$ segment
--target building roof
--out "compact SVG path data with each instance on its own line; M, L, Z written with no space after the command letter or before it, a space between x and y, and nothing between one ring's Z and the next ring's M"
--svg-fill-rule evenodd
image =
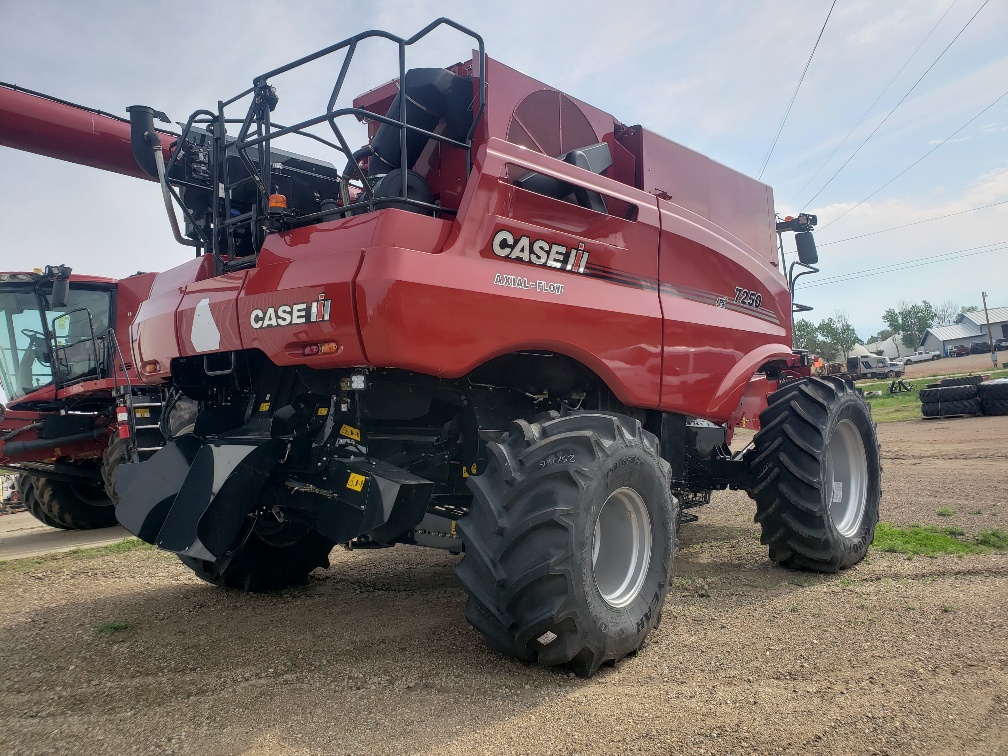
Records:
M991 324L995 323L1008 322L1008 307L997 307L995 308L988 308L988 314ZM963 318L973 323L979 327L981 325L986 325L985 315L983 309L963 314Z
M940 341L946 341L981 336L979 327L968 321L953 325L932 327L927 330Z

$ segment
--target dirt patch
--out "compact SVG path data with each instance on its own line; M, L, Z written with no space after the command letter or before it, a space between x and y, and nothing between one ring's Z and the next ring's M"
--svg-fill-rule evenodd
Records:
M906 367L906 376L913 379L931 376L940 376L975 373L973 374L989 373L994 367L991 358L991 354L977 354L960 357L949 357L927 362L913 363ZM1000 352L998 356L998 368L1004 362L1008 362L1008 352Z
M0 753L305 753L864 753L1008 753L1008 553L911 558L872 551L864 564L835 576L781 570L769 563L752 520L753 505L743 493L722 491L701 514L701 522L683 527L674 581L660 627L640 653L589 681L507 660L489 650L461 616L465 599L452 574L457 557L403 546L383 551L333 551L331 569L317 572L308 586L262 597L230 593L202 584L172 556L144 548L120 554L56 556L38 566L26 561L0 565L0 623L7 646L0 664ZM880 425L884 462L883 519L898 524L958 525L975 530L1007 526L1008 426L1004 417ZM950 518L934 514L944 505L956 510Z

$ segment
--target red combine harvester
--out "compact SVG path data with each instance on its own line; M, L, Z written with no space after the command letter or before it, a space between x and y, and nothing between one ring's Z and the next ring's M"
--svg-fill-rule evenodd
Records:
M0 467L20 474L16 484L27 509L42 522L59 528L86 529L116 525L112 482L117 466L124 457L128 441L118 434L117 407L129 408L138 415L136 426L144 455L164 445L158 428L162 389L139 386L131 361L118 352L118 342L128 343L130 323L141 301L148 296L155 274L139 274L120 280L72 275L66 266L49 266L42 271L27 273L0 273L0 379L8 403L0 418Z
M409 39L368 31L255 78L250 89L190 116L180 135L167 140L154 131L152 107L130 107L136 162L160 184L177 240L196 248L195 260L158 275L132 326L133 358L145 385L172 388L199 404L195 424L145 461L120 466L118 520L141 538L177 554L199 577L221 586L260 591L304 582L338 542L359 549L415 543L464 553L456 572L469 597L466 616L494 648L517 659L570 667L583 676L640 648L659 620L670 581L678 527L716 490L731 486L750 492L771 560L792 568L834 571L859 563L873 538L880 497L879 449L869 408L853 387L841 380L811 377L807 356L791 349L793 280L815 268L814 215L776 220L771 189L674 142L618 119L487 57L479 35L442 18ZM281 126L280 86L288 72L318 63L339 71L323 113ZM399 50L397 78L348 102L342 88L359 45L381 42ZM472 40L473 58L446 68L407 68L412 45L447 27ZM751 445L733 454L728 445L738 425L759 429ZM368 143L354 150L345 135L358 120L368 124ZM798 259L785 269L782 236L795 231ZM327 148L336 164L294 151Z
M8 406L0 408L0 467L19 474L16 485L28 510L41 521L59 528L83 529L115 525L113 479L117 466L128 455L144 458L165 443L158 429L163 389L140 386L129 355L117 350L129 343L129 327L141 301L148 296L155 274L137 274L121 280L73 275L67 266L49 266L32 272L0 272L0 378ZM149 180L130 153L130 121L0 83L0 145L33 152ZM117 411L121 406L133 418L117 424ZM132 431L121 438L116 427Z

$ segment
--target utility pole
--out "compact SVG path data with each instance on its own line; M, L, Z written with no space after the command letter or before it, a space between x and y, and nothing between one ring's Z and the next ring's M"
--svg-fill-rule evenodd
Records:
M991 330L987 305L986 298L986 292L982 292L982 297L989 343L991 352L991 357L994 368L996 369L997 365L997 354L995 350Z

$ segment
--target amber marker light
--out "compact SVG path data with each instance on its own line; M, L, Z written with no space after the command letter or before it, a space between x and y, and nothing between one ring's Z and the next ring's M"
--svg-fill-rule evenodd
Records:
M340 345L336 342L324 342L320 344L320 352L323 354L332 354L337 353L340 349Z
M287 199L285 195L279 194L270 194L268 202L268 206L270 210L276 209L285 210L287 209Z

